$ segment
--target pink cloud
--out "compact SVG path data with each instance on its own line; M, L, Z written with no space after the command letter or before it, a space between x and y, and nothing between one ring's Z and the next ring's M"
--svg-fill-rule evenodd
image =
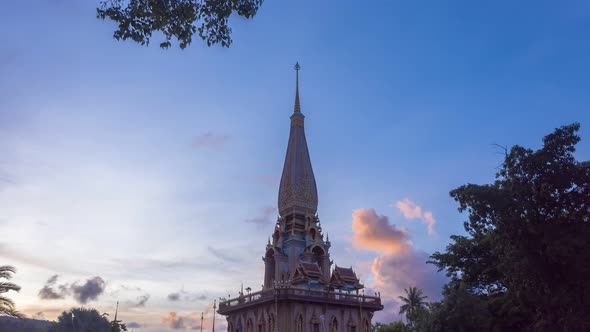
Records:
M374 209L358 209L353 212L352 228L353 232L352 242L354 249L372 251L378 253L371 263L357 264L357 266L368 266L376 282L370 287L380 292L386 306L385 311L378 314L377 319L381 321L392 321L398 319L399 304L396 297L402 295L405 288L415 286L423 290L431 301L440 298L441 288L445 281L443 273L438 273L435 267L426 263L429 255L422 251L415 249L410 239L409 231L390 223L388 217L376 213ZM433 218L426 212L421 212L422 218ZM414 208L407 211L418 211Z
M413 219L417 219L422 217L422 208L415 203L407 198L406 198L402 201L397 201L395 205L402 213L406 219L410 220Z
M200 330L201 324L201 312L192 312L184 314L180 314L176 312L169 312L168 315L161 317L162 324L174 330ZM205 308L203 315L203 331L211 331L213 320L213 314L212 303ZM223 316L216 316L216 326L223 330L224 327Z
M421 206L409 199L406 198L401 201L396 202L395 206L403 215L407 220L422 219L423 224L427 225L427 230L429 235L435 235L436 233L434 227L436 220L435 220L432 212L424 210Z
M393 253L407 251L411 246L408 239L408 231L403 228L398 228L394 225L390 224L386 216L377 215L374 209L359 209L353 211L353 215L352 228L354 235L352 239L352 243L355 248L381 252Z

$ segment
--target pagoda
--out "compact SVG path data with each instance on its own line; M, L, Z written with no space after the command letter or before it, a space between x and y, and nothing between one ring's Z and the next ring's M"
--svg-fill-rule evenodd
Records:
M223 299L219 304L218 313L227 317L227 332L370 332L373 313L383 309L379 295L365 295L362 285L352 268L333 266L329 251L331 244L327 235L325 239L317 213L318 201L317 188L305 135L304 126L304 116L301 112L299 93L299 74L300 66L296 63L296 85L294 111L290 118L290 131L285 160L278 195L278 206L279 216L266 246L262 260L265 266L264 282L261 291L245 294L242 289L237 298Z

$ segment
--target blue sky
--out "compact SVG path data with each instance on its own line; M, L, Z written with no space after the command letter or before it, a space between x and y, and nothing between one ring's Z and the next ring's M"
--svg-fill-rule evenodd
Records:
M354 265L367 286L379 287L369 264L382 253L353 247L352 211L372 208L394 226L407 228L417 257L445 248L449 235L462 233L462 218L447 192L462 184L491 182L502 155L492 144L540 147L542 137L554 128L577 121L582 125L577 155L579 160L590 160L590 93L590 5L585 1L552 2L546 1L443 2L377 1L365 4L354 1L266 1L254 20L231 18L233 45L229 48L207 47L197 39L187 50L157 48L158 36L150 48L112 39L113 24L95 19L96 1L55 0L6 2L0 16L0 154L0 261L20 268L15 280L24 289L13 297L22 311L53 319L59 311L77 304L73 298L41 300L37 294L51 276L58 274L60 284L82 283L97 275L106 282L105 292L87 305L110 311L119 298L125 319L140 323L145 331L164 331L169 311L186 316L202 311L215 298L236 293L241 282L257 290L263 279L261 256L271 230L294 97L294 62L301 62L301 108L306 117L306 132L319 192L319 216L332 241L332 257L338 265ZM420 220L408 220L395 203L407 199L433 214L436 234L430 234ZM169 301L167 295L184 289L185 301ZM417 285L429 289L433 298L437 285ZM150 295L144 306L137 305L144 295ZM393 297L396 290L382 291Z

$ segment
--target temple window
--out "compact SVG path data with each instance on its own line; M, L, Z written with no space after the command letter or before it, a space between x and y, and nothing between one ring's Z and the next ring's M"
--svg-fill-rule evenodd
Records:
M334 316L330 324L330 332L338 332L338 323L336 318Z

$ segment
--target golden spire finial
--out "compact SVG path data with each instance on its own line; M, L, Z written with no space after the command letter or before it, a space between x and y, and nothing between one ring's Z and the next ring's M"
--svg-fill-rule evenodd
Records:
M294 68L296 72L296 92L295 101L294 112L296 113L300 113L300 104L299 97L298 78L298 73L301 67L297 61L296 64L294 67Z

